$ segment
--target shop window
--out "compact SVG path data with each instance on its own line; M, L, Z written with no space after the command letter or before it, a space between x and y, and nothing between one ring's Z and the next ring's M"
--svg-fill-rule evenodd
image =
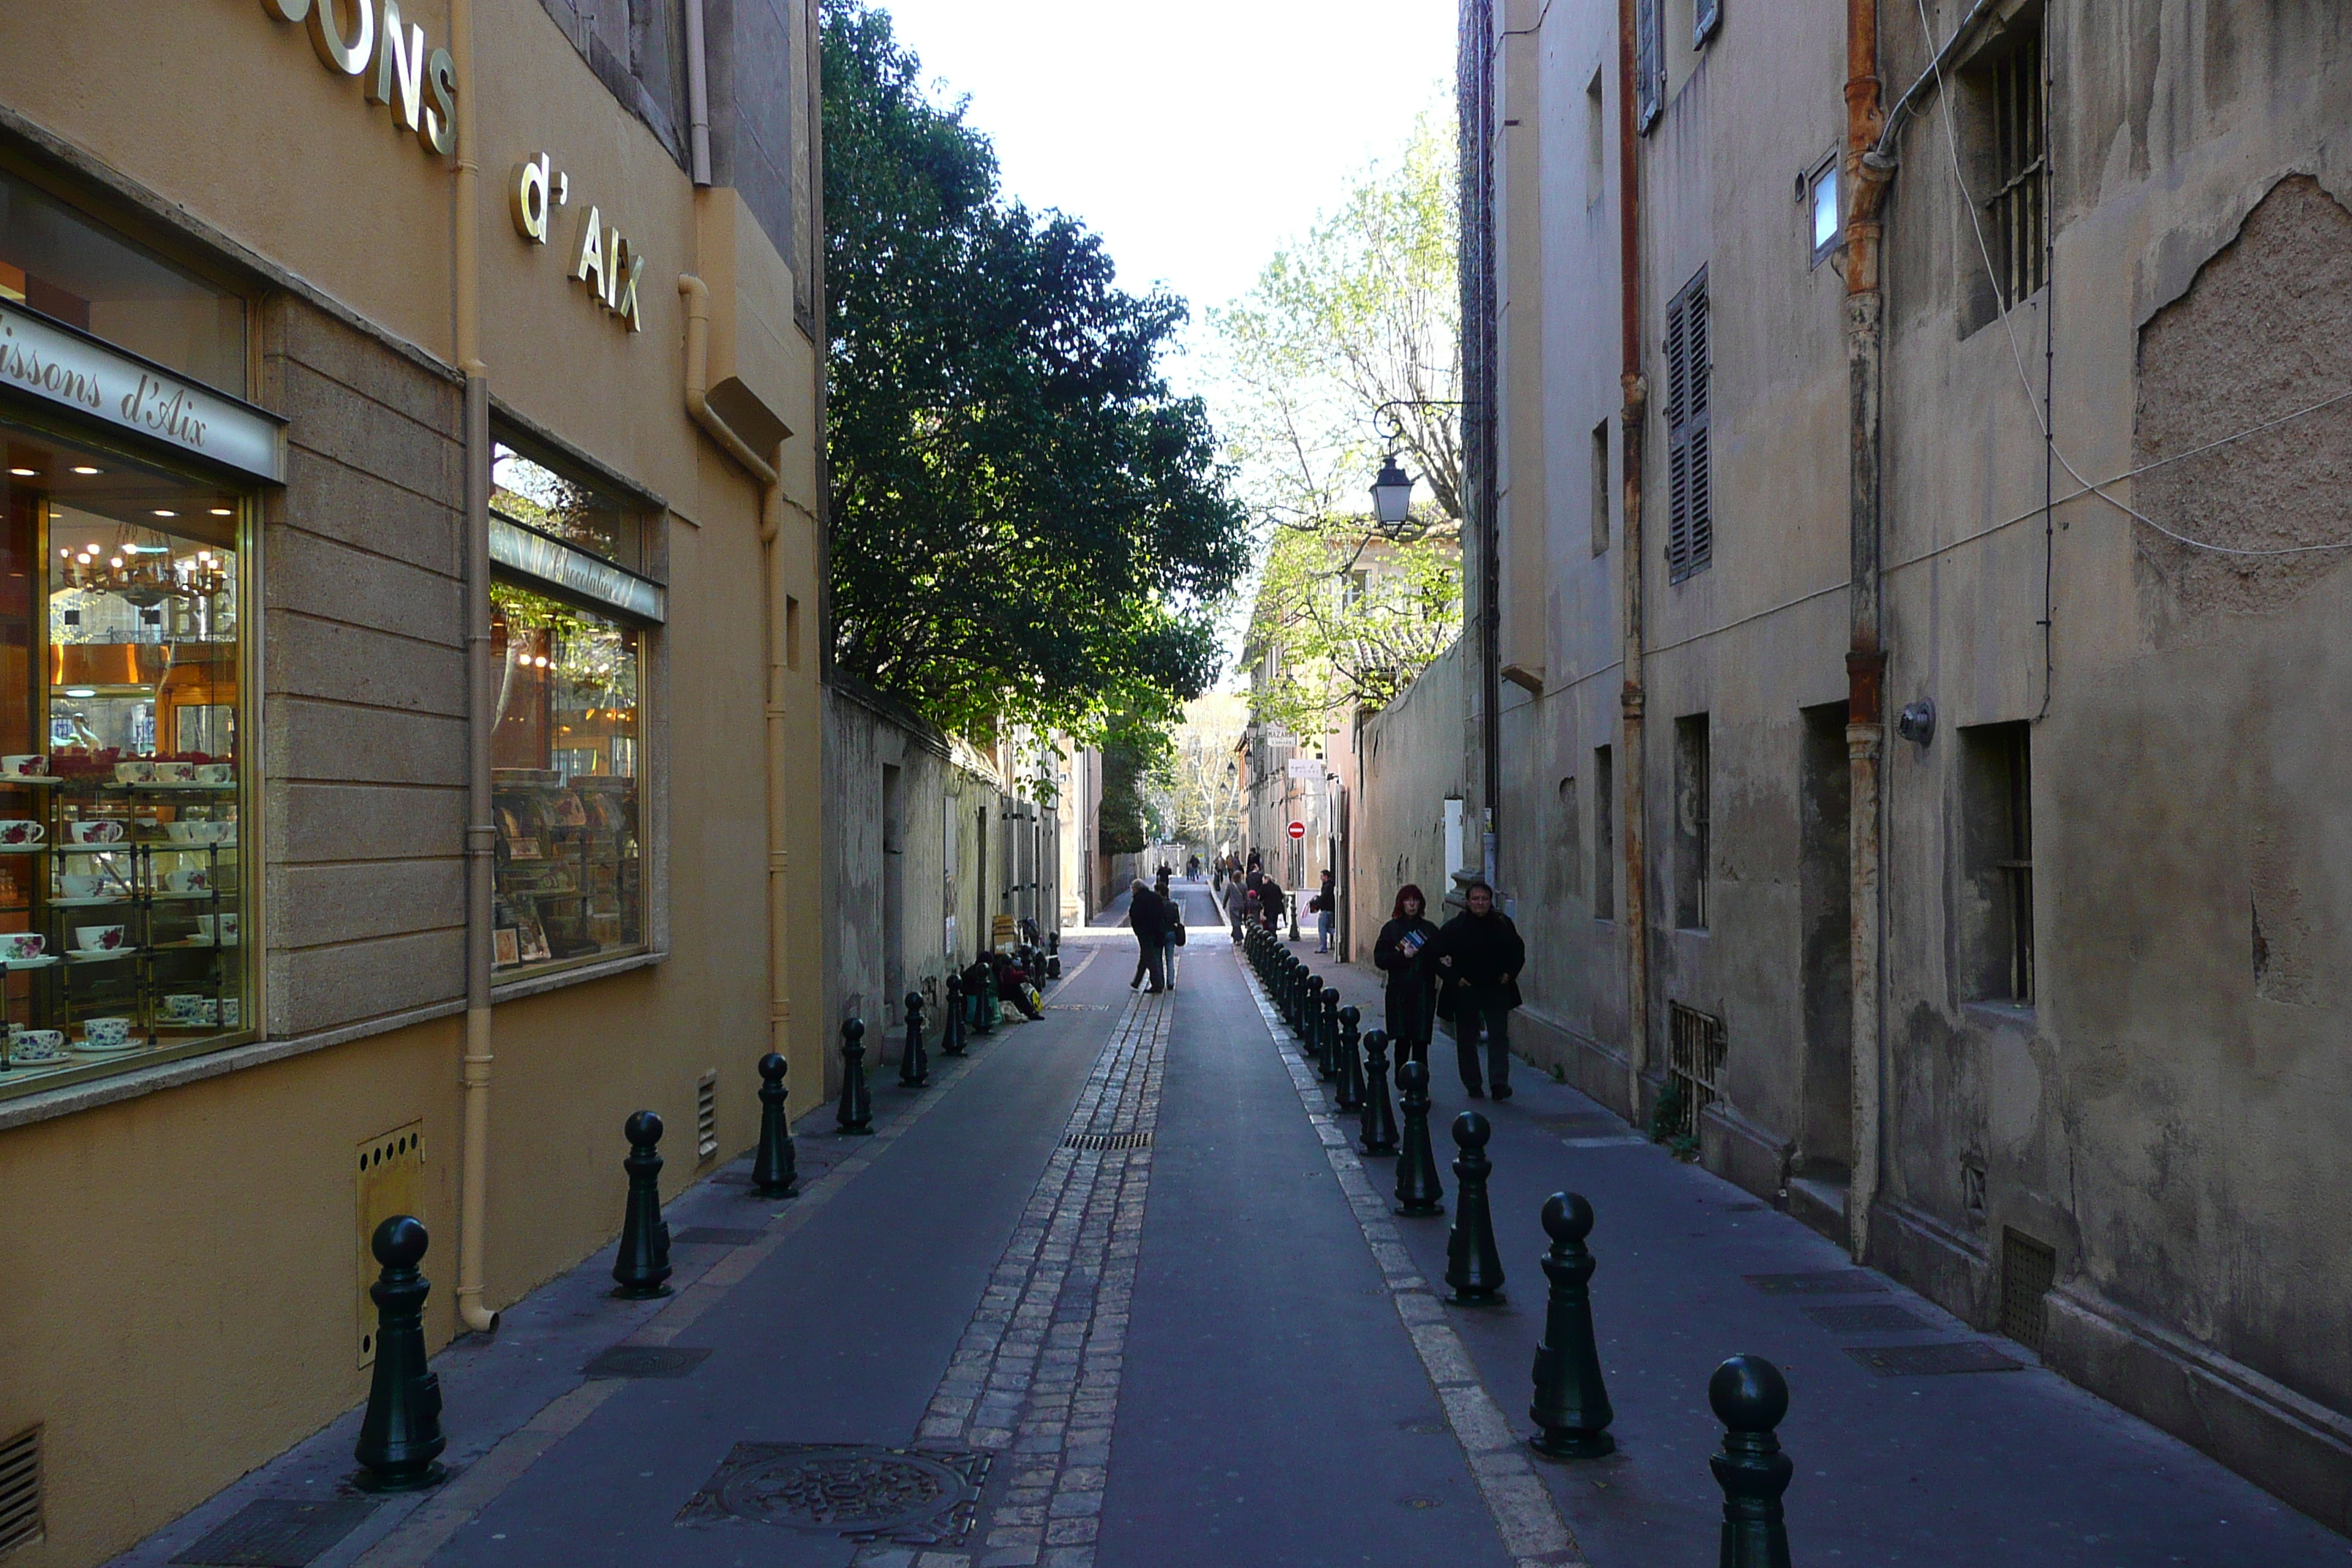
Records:
M251 1035L254 1016L241 834L247 789L243 619L249 497L121 455L77 446L30 425L0 426L0 1006L7 1029L0 1053L0 1096L47 1089L193 1053Z
M492 509L505 520L634 573L646 571L641 514L625 500L566 470L549 454L538 452L520 437L501 437L494 443Z
M244 300L99 226L24 180L0 171L0 300L26 307L230 395L243 397L247 390L247 324Z
M492 659L499 673L492 740L494 813L497 830L493 968L506 977L540 966L589 962L644 946L644 860L641 830L640 635L632 625L505 580L493 584Z

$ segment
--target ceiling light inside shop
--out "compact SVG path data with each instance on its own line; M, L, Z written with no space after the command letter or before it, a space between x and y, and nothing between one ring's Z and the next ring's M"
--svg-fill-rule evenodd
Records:
M97 695L95 688L79 687L64 689L63 695L71 698L91 698Z
M221 506L209 509L211 515L217 517L226 517L233 515L233 508Z
M12 475L21 478L31 478L37 477L37 470L30 468L21 467L12 467L9 471Z
M89 476L95 476L100 474L103 471L97 467L86 465L76 465L72 470L76 475Z
M178 514L174 510L159 508L153 509L152 515L161 518L175 518Z

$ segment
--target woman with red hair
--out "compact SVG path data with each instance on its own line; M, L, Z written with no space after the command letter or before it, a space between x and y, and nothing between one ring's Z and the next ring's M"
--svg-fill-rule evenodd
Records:
M1386 976L1384 1019L1397 1070L1411 1059L1426 1064L1433 1028L1434 982L1423 954L1438 930L1425 916L1425 899L1417 885L1407 884L1399 889L1389 921L1383 927L1374 946L1374 963Z

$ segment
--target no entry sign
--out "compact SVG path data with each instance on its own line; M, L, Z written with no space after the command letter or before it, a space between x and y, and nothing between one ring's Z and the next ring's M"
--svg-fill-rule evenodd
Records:
M1293 820L1287 826L1287 836L1294 840L1303 838L1307 831L1306 825L1300 821Z

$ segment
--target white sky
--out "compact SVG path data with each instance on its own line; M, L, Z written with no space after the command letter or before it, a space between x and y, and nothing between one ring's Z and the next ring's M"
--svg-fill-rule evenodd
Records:
M971 100L967 121L994 141L1008 192L1035 208L1058 207L1101 233L1124 286L1136 290L1163 281L1192 305L1196 331L1205 310L1244 291L1274 251L1336 202L1348 174L1403 147L1417 112L1451 93L1456 12L1454 0L1194 0L1183 6L1071 0L878 0L929 78Z

